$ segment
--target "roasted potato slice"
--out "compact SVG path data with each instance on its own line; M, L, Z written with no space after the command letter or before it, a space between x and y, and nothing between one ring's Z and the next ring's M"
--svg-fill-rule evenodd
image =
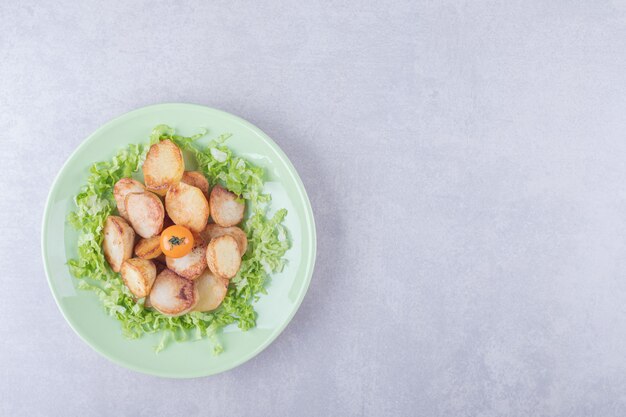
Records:
M247 237L244 231L238 227L234 226L230 227L223 227L217 224L213 223L211 224L207 224L206 228L200 233L201 238L206 242L210 242L213 238L225 235L230 235L234 237L238 244L239 250L242 256L246 253L247 247Z
M212 273L207 268L194 282L198 291L199 299L193 310L202 312L214 310L221 304L227 293L229 282L227 279L218 277Z
M113 192L117 207L120 216L127 220L128 218L125 206L125 200L126 196L130 193L141 193L145 191L145 186L141 183L131 178L122 178L114 185Z
M157 275L149 296L150 305L163 314L169 316L178 316L187 313L194 307L198 300L198 292L193 281L184 278L178 275L169 269L165 269Z
M160 243L160 236L158 235L150 238L142 238L135 246L134 253L138 258L147 259L153 259L157 257L162 254Z
M181 180L183 182L187 184L195 187L201 190L208 202L209 196L209 183L207 179L202 172L198 171L185 171Z
M222 278L230 279L236 275L241 265L241 256L237 242L231 235L224 235L212 239L207 248L206 255L208 267L212 272Z
M150 238L157 235L162 231L165 212L161 200L151 192L146 191L142 193L134 193L126 195L125 205L129 218L130 223L137 234L144 238Z
M142 168L143 170L145 184L148 189L162 196L166 194L169 187L178 183L182 178L184 171L184 162L181 150L171 140L164 140L152 145L149 150Z
M179 258L166 257L166 264L169 269L183 277L192 280L196 278L207 268L206 253L206 246L197 246L186 255Z
M241 222L244 216L245 204L242 202L238 201L238 196L222 187L220 185L216 185L211 192L209 201L210 209L210 214L214 222L224 227L234 226Z
M131 258L135 239L135 233L131 226L121 217L117 216L107 216L103 230L104 235L102 245L105 258L114 272L119 272L124 261Z
M139 298L145 297L149 295L156 276L156 265L150 260L138 258L132 258L127 260L122 264L121 271L122 279L133 295Z
M165 206L168 214L175 224L187 227L193 232L200 232L205 228L208 220L209 212L209 204L199 188L181 182L171 187L168 191L165 198Z

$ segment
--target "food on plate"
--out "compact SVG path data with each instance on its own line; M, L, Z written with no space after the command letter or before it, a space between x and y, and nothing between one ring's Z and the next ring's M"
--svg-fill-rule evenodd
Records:
M239 270L241 263L241 256L237 242L231 235L224 235L216 238L212 239L207 248L206 254L207 264L209 268L212 272L220 277L229 279L235 276Z
M119 272L124 261L132 257L133 248L135 237L135 232L125 220L118 216L108 216L105 222L103 232L103 240L102 247L104 256L114 272Z
M224 278L219 278L207 269L194 281L199 296L198 301L193 310L203 312L214 310L220 306L226 295L228 290L229 280Z
M185 171L181 180L181 182L188 184L197 188L201 190L208 202L209 196L209 183L206 177L201 172L197 171Z
M161 237L157 235L150 238L141 238L135 246L134 252L136 257L144 259L154 259L159 257L162 253L161 249L160 244Z
M193 249L195 241L194 237L190 230L185 227L178 225L173 225L164 230L161 234L160 239L160 247L163 253L166 257L177 258L183 257Z
M195 232L201 232L206 226L209 215L209 203L200 189L185 183L179 182L169 188L166 194L165 201L165 207L168 215L175 224L184 226Z
M206 251L206 245L204 246L197 246L190 251L189 253L182 257L174 258L170 257L166 257L166 264L169 269L183 277L192 280L196 278L207 268Z
M151 306L163 314L169 316L179 316L188 312L194 307L198 300L198 293L193 281L184 278L178 275L169 269L166 269L159 273L155 280L149 296Z
M284 263L283 257L289 246L283 220L287 212L282 208L272 216L266 215L270 197L263 193L263 170L232 153L223 143L227 136L218 138L203 148L193 144L202 134L190 137L179 136L168 126L157 126L153 131L143 165L144 147L132 144L122 150L110 161L97 162L91 170L87 183L76 197L76 209L67 219L79 230L78 257L67 262L72 274L80 279L79 288L96 290L108 312L120 321L124 335L135 338L147 333L164 332L157 351L164 347L167 334L192 331L201 337L211 337L216 352L222 350L214 332L232 322L244 331L256 326L254 302L265 290L268 274L281 269ZM184 171L183 150L192 165L195 158L199 171ZM143 169L145 184L140 181L138 169Z
M135 297L142 298L149 295L157 274L155 264L150 260L138 258L132 258L127 260L122 264L121 271L122 278L125 284Z
M130 193L141 193L145 191L145 186L138 181L131 178L121 178L115 185L113 189L113 193L116 203L118 211L120 216L127 220L128 220L128 217L125 206L125 200L126 196Z
M129 219L129 221L136 233L143 238L149 238L158 235L162 230L165 210L161 201L155 194L148 191L141 193L132 193L127 195L125 199L125 206Z
M245 205L241 199L234 193L226 189L218 184L214 186L210 194L210 199L209 201L211 218L219 225L225 227L234 226L240 223L243 219L245 209Z
M184 162L182 153L178 146L168 138L152 145L147 153L143 168L144 179L146 187L151 191L159 195L164 196L167 192L170 186L178 183L182 178L184 171Z
M239 250L242 255L246 253L247 247L247 237L244 231L238 227L234 226L228 227L223 227L214 223L212 223L207 225L205 229L200 233L201 238L206 242L210 242L213 238L221 236L228 234L235 238L238 244Z

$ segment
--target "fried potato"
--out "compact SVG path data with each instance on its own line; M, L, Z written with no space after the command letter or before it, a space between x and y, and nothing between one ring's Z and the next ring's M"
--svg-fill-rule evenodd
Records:
M126 197L125 205L129 218L130 223L137 234L144 238L150 238L157 235L162 231L165 212L162 202L157 196L150 192L128 194Z
M241 256L237 242L231 235L225 235L213 238L207 247L206 255L208 268L215 274L222 278L230 279L236 275L241 265Z
M102 245L105 258L114 272L119 272L124 261L132 257L135 236L135 232L131 227L122 217L116 216L108 216L105 222L103 231L104 235Z
M195 187L201 190L208 202L209 196L209 183L207 179L202 172L198 171L184 171L181 181L187 184Z
M168 191L165 198L165 206L168 214L175 224L185 226L193 232L199 232L203 230L207 224L209 213L209 204L199 188L181 182L171 187Z
M149 150L142 168L146 187L151 191L162 196L166 194L169 187L178 183L182 178L184 171L184 162L181 150L171 140L164 140L152 145Z
M135 246L134 253L138 258L147 259L153 259L158 257L162 252L160 246L160 236L158 235L150 238L142 238Z
M244 215L245 205L243 202L239 202L237 195L227 190L219 185L216 185L211 192L209 201L210 209L210 214L215 223L219 224L220 226L227 227L236 225L242 221Z
M145 191L145 186L138 181L131 178L122 178L114 185L113 192L119 214L122 217L128 221L128 218L125 206L125 200L126 196L130 193L141 193Z
M203 232L196 232L192 231L193 240L194 240L193 246L194 248L198 246L204 246L208 245L209 241L207 241L203 238L202 233Z
M245 254L247 247L247 237L244 231L238 227L234 226L230 227L223 227L213 223L211 224L207 224L206 228L200 233L201 238L206 242L210 242L213 238L225 235L230 235L236 239L239 249L241 255Z
M168 268L182 277L192 280L196 278L207 268L206 253L206 246L196 246L193 250L183 257L177 258L166 257L166 264Z
M165 269L160 273L157 276L149 296L150 305L163 314L169 316L178 316L189 312L196 304L198 300L198 292L195 286L194 281L188 280L178 275L169 269Z
M127 260L122 264L121 271L122 278L125 284L134 295L140 299L149 295L157 274L155 264L150 260L138 258L132 258Z
M218 277L206 269L194 282L198 291L199 299L193 310L202 312L214 310L221 304L227 293L229 282L227 279Z

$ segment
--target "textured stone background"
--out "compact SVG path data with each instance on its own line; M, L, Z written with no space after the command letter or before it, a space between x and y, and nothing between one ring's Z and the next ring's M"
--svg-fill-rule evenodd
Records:
M626 412L626 1L395 1L391 2L83 1L38 2L10 0L0 2L0 231L0 416L157 416L164 415L385 416L625 416ZM317 265L309 293L291 325L266 351L241 367L216 377L177 381L141 375L108 362L85 345L66 324L50 295L39 254L40 221L49 184L73 149L102 123L133 108L161 102L191 102L222 108L252 121L277 141L297 167L308 190L316 216L319 242Z

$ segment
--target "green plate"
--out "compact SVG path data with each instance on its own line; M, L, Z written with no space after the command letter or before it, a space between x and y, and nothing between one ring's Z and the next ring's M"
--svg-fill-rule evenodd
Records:
M97 351L114 362L137 371L165 377L186 378L206 376L228 370L245 362L261 352L282 332L296 312L307 290L314 267L316 248L316 236L312 210L303 185L295 169L281 149L262 131L248 122L225 112L197 105L183 104L161 104L142 108L128 113L105 124L83 142L68 159L53 184L45 207L42 230L42 252L45 269L51 290L61 311L70 325L82 339ZM110 159L117 151L130 143L147 143L152 128L159 124L168 124L184 135L196 134L200 128L208 128L209 134L198 142L203 144L223 133L233 133L227 144L234 152L266 170L265 191L272 195L271 211L284 207L289 211L284 223L290 231L292 246L286 253L288 264L281 273L273 274L267 288L267 293L254 305L258 314L257 327L243 333L234 324L225 328L218 334L225 351L219 355L213 355L211 343L207 340L170 343L167 348L157 354L154 350L160 339L160 334L150 335L131 341L122 336L119 322L106 314L98 298L93 292L77 290L77 280L70 275L66 262L76 256L77 232L64 220L73 207L73 198L87 178L88 168L93 162Z

